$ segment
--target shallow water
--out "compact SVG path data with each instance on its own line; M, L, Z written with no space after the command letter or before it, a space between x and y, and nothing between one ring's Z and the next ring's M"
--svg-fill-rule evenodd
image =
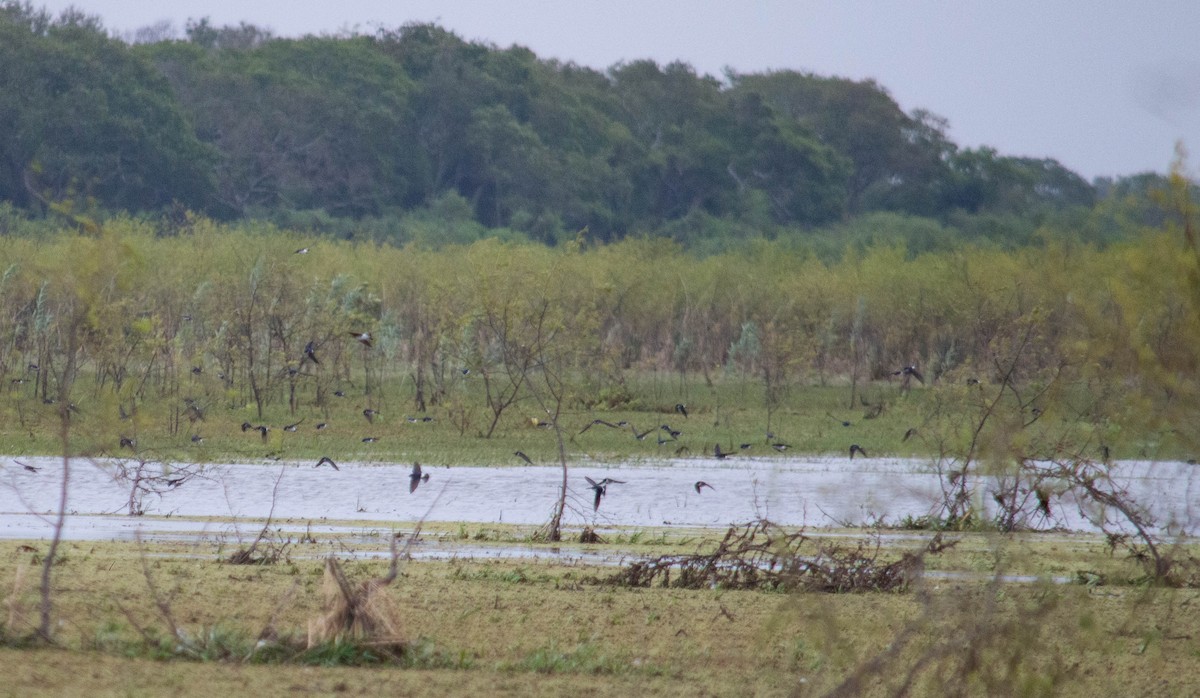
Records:
M309 521L314 532L348 532L354 521L389 522L411 527L416 520L537 525L550 517L562 478L558 467L425 467L430 479L409 493L410 464L340 464L340 471L303 464L227 464L207 466L202 475L160 495L148 494L141 501L149 517L125 517L130 488L113 477L114 461L73 460L65 536L75 539L125 538L140 530L147 535L191 535L206 531L229 532L231 524L211 524L196 520L207 516L274 520L301 534ZM567 525L718 528L764 516L781 525L819 527L863 524L878 520L894 523L905 517L936 513L940 489L925 460L814 457L781 458L673 459L654 464L576 464L570 469ZM61 476L61 459L20 457L20 462L40 468L36 473L26 471L10 457L0 457L0 538L48 538L51 528L46 515L57 508ZM1194 534L1199 526L1189 510L1199 469L1184 463L1125 462L1115 465L1116 480L1162 522L1170 522L1169 533ZM1069 496L1054 501L1055 525L1070 530L1097 531ZM596 511L584 476L626 481L611 485ZM713 486L697 495L693 484L700 479ZM350 522L332 526L327 521Z

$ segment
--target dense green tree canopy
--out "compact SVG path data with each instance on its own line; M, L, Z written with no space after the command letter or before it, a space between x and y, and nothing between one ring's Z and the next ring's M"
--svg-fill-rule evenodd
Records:
M960 149L947 137L947 122L924 109L905 114L880 84L792 71L708 77L682 62L630 61L602 71L540 58L520 45L504 49L464 39L434 24L416 24L364 34L280 39L252 25L218 27L205 20L190 23L183 38L151 33L132 46L110 37L97 20L72 11L57 17L10 0L0 5L0 192L0 200L36 216L49 210L151 211L188 209L223 218L266 218L285 225L366 235L395 242L439 237L427 227L433 212L458 196L484 231L505 229L553 245L586 229L589 239L608 241L631 235L668 235L684 242L808 232L880 211L919 217L954 231L986 230L985 236L1027 240L1050 216L1074 216L1097 205L1097 188L1051 159L1007 157L990 148ZM1102 189L1105 195L1122 191L1119 181Z

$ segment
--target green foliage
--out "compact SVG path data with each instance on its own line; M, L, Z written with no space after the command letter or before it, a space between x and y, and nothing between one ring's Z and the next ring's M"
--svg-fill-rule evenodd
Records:
M668 237L706 254L718 254L765 238L807 243L825 259L837 254L842 237L860 245L894 232L913 253L940 250L963 238L1011 247L1066 235L1089 241L1126 240L1139 225L1163 222L1161 209L1129 201L1157 182L1147 175L1090 184L1051 159L1006 157L989 148L960 149L947 137L948 123L924 109L905 114L881 84L788 71L727 75L724 82L680 62L632 61L599 71L539 58L527 49L471 42L431 23L322 37L280 38L254 25L216 27L205 19L189 23L186 40L158 39L129 46L106 35L97 20L70 10L57 18L17 1L0 3L0 82L14 87L0 94L0 203L23 213L61 218L90 233L115 211L160 215L159 234L176 234L193 210L222 219L270 221L282 229L435 248L496 236L555 245L614 241L641 234ZM0 211L0 233L39 231ZM897 215L884 221L857 218L881 211Z

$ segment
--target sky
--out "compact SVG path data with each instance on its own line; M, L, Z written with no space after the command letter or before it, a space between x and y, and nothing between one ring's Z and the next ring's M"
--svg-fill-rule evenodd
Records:
M63 0L31 2L56 13L70 5L98 17L112 34L128 36L137 29L168 20L180 35L188 19L208 18L216 26L249 22L282 37L394 28L410 22L434 22L466 39L507 47L521 44L542 57L603 69L620 62L648 58L664 63L682 59L701 73L722 77L727 67L741 73L789 70L878 82L906 112L922 108L949 120L949 138L961 147L993 147L1003 155L1054 159L1088 179L1169 170L1178 141L1196 154L1187 161L1188 174L1195 174L1200 154L1200 3L1195 0L1001 0L750 0L719 2L715 0L263 0Z

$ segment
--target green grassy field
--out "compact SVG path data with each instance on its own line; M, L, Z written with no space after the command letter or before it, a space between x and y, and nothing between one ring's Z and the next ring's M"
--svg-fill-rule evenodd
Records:
M492 415L480 386L465 380L424 413L413 410L411 385L399 377L368 394L345 385L345 397L326 397L321 405L303 384L295 412L276 402L259 418L256 408L209 385L197 385L193 393L204 417L189 422L176 400L147 400L129 419L118 418L118 406L103 393L81 397L72 416L72 447L75 453L191 462L254 461L265 459L314 460L326 455L340 461L397 462L412 460L435 464L522 465L513 452L520 450L539 463L558 462L558 445L545 413L528 397L505 409L493 434L485 439ZM770 444L784 443L791 447L783 454L847 454L850 444L860 444L871 457L932 457L965 440L960 417L972 410L964 386L946 385L902 391L897 381L879 380L860 385L852 407L850 385L792 385L776 408L767 412L761 384L735 376L721 377L710 386L697 379L681 382L676 374L646 374L626 383L616 407L601 403L585 408L578 399L566 405L559 421L569 459L608 461L711 456L716 443L728 452L749 443L748 454L779 457ZM1114 458L1183 459L1193 457L1190 431L1135 424L1097 426L1078 419L1066 397L1027 430L1030 444L1060 442L1066 433L1076 442L1089 443L1089 454L1096 455L1103 441ZM61 453L58 407L12 391L0 405L0 453L51 455ZM661 444L663 424L683 433ZM256 429L243 431L244 422L270 427L265 440ZM589 424L596 419L629 425L617 428ZM946 407L949 398L959 401L960 414ZM378 413L370 422L362 414L368 405ZM122 437L136 441L136 448L120 447ZM675 410L675 404L685 404L687 418ZM633 433L650 431L640 442ZM915 436L905 439L906 431L916 428Z
M1200 592L1122 584L1137 566L1110 555L1102 540L1086 536L968 536L928 567L964 576L932 576L903 593L820 594L720 589L624 588L596 583L614 570L527 560L461 559L403 563L400 577L383 592L397 630L388 647L401 649L387 662L380 641L327 647L285 659L280 647L301 647L326 610L323 554L330 541L300 545L276 565L229 565L210 544L69 543L54 573L56 645L36 648L21 641L37 618L36 565L45 543L4 542L0 565L7 614L0 651L0 695L211 695L219 691L271 695L295 692L427 695L827 695L841 684L845 695L891 695L913 675L910 695L1191 695L1200 689L1200 649L1193 634L1200 617ZM712 546L720 533L690 532L629 536L604 548L656 555ZM440 538L486 538L489 546L520 539L528 532L493 527L457 531L447 527L425 532L431 546ZM384 575L388 562L343 556L345 573L353 584ZM1103 576L1110 584L1052 583L1049 579L1088 570ZM1043 581L996 584L992 576L997 573L1041 575ZM169 623L176 624L183 640L170 639Z

